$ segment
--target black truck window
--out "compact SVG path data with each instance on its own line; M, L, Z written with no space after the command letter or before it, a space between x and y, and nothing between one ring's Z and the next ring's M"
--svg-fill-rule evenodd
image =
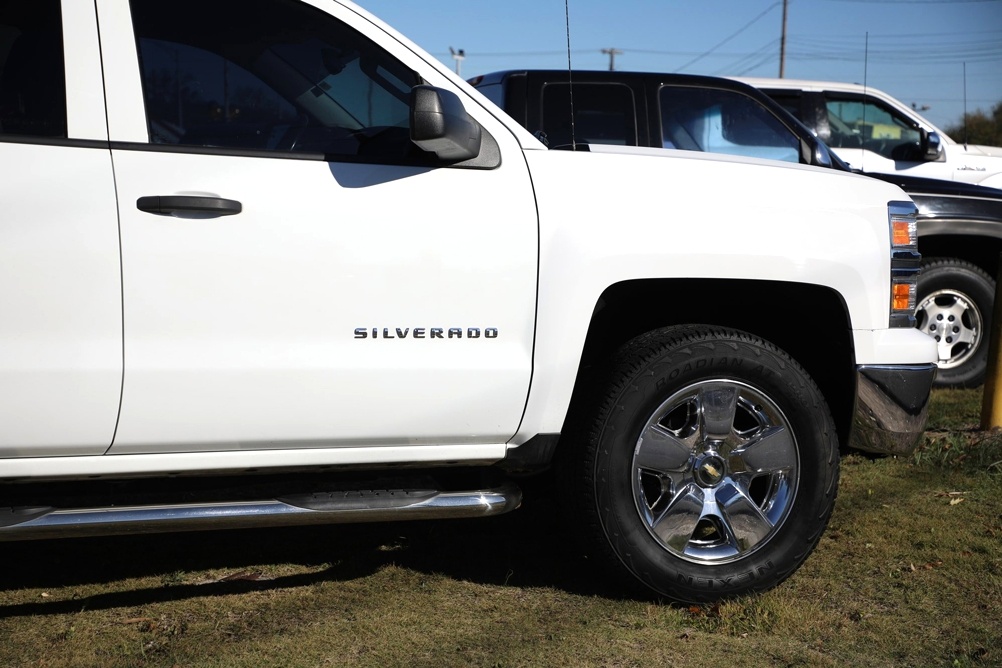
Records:
M574 122L575 142L585 144L637 145L636 107L632 90L628 86L614 83L573 83ZM571 145L571 105L570 86L566 83L549 83L544 86L541 98L543 126L550 148Z
M62 38L61 12L59 0L14 0L0 3L0 136L67 137L67 123L64 62Z
M662 128L662 141L664 147L794 162L800 162L800 140L796 135L756 101L741 93L729 90L682 86L663 86L659 94Z

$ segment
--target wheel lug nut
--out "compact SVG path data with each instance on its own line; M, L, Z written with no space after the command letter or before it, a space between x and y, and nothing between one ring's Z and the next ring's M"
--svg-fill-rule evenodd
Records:
M940 321L941 321L944 319L942 314L938 314L937 316L937 320Z
M955 316L950 315L948 319L949 319L950 323L951 322L955 321Z
M955 333L959 333L959 327L954 326L953 331Z
M946 343L952 343L953 341L953 337L947 337L946 341L948 342Z

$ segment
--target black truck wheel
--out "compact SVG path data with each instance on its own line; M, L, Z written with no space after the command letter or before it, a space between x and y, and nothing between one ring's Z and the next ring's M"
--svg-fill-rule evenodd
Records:
M931 258L923 261L923 269L918 281L916 317L917 328L936 339L938 348L938 371L935 385L941 387L975 387L983 383L986 373L990 330L996 284L988 274L973 264L957 259Z
M701 603L772 588L795 571L815 547L831 515L837 491L839 459L835 427L823 396L807 373L787 355L765 341L737 331L708 327L682 327L655 331L633 341L620 351L608 375L605 395L583 437L583 448L577 451L573 500L577 519L586 519L601 554L657 593L679 602Z

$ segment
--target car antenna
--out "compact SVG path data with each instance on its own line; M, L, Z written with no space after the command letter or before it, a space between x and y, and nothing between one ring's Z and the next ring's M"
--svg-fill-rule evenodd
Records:
M963 64L963 114L964 136L964 143L965 153L968 149L968 124L967 101L966 78L966 60Z
M573 88L571 56L571 41L569 15L569 0L565 0L565 19L567 47L568 69L569 100L570 108L570 123L571 143L572 151L576 151L575 120L575 115L573 95Z
M865 143L867 100L868 54L868 30L865 34L864 51L864 66L863 89L862 122L860 130L862 135L860 138L861 146L860 163L860 171L865 172L865 158L866 154ZM872 137L872 129L871 131L871 139Z

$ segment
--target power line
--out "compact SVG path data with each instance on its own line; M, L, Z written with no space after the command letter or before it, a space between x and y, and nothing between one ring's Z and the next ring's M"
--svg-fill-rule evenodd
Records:
M943 37L957 36L966 38L972 35L997 35L1002 34L1002 29L990 29L992 30L949 32L923 33L870 33L871 38L886 40L897 40L910 41L917 38L928 39L933 39ZM859 33L829 33L827 32L820 35L804 35L812 39L835 41L849 37L857 36Z
M871 60L887 64L896 64L895 61L926 64L951 65L964 62L984 66L1002 62L1002 39L992 39L1002 31L989 30L969 33L915 34L901 42L899 35L870 36L869 47ZM707 70L729 74L745 71L772 61L776 56L766 53L770 49L774 49L780 38L775 38L759 48L748 51L720 51L719 46L730 40L733 35L710 50L698 52L677 50L630 48L615 48L616 55L627 54L653 55L669 58L690 58L689 62L674 71L680 71L703 59L712 57L717 64ZM862 47L853 40L831 36L787 36L787 61L805 62L820 61L845 62L860 62L863 57ZM567 55L566 51L540 51L474 52L466 50L464 54L467 59L544 58ZM596 46L590 48L574 49L572 53L577 57L586 57L596 53L611 55L608 48ZM451 53L434 54L448 63L455 55ZM955 36L966 35L967 39L937 39L951 34ZM719 63L728 61L729 65L722 68Z
M965 4L988 2L998 2L1002 0L826 0L830 2L846 2L876 4L915 4L919 5L930 4Z
M734 73L734 76L743 76L772 61L775 57L775 55L770 53L762 56L759 60L748 65L743 69Z
M711 54L719 48L733 39L742 33L774 9L782 4L782 0L774 3L744 26L707 51L681 66L675 69L680 72Z
M993 56L1002 53L1002 40L990 39L970 39L974 35L1002 35L1002 31L990 30L959 33L892 35L870 35L871 53L893 57L905 58L933 54L938 58L943 57ZM860 48L847 44L847 40L862 35L833 35L819 36L801 35L788 37L788 44L793 55L823 58L861 53ZM684 56L745 58L759 55L761 48L754 51L731 51L717 52L653 49L624 47L618 50L635 54L667 56ZM487 58L549 56L566 55L566 50L540 50L473 52L466 50L466 57ZM585 55L601 51L603 47L597 46L587 48L573 49L574 55ZM965 39L946 41L935 41L940 37L965 35ZM434 52L437 57L450 58L450 52ZM774 45L780 38L775 38L768 43Z
M774 38L755 51L745 55L732 62L729 65L719 68L711 74L714 76L731 75L733 74L740 75L768 62L774 58L775 50L780 38ZM748 64L754 60L754 65Z

